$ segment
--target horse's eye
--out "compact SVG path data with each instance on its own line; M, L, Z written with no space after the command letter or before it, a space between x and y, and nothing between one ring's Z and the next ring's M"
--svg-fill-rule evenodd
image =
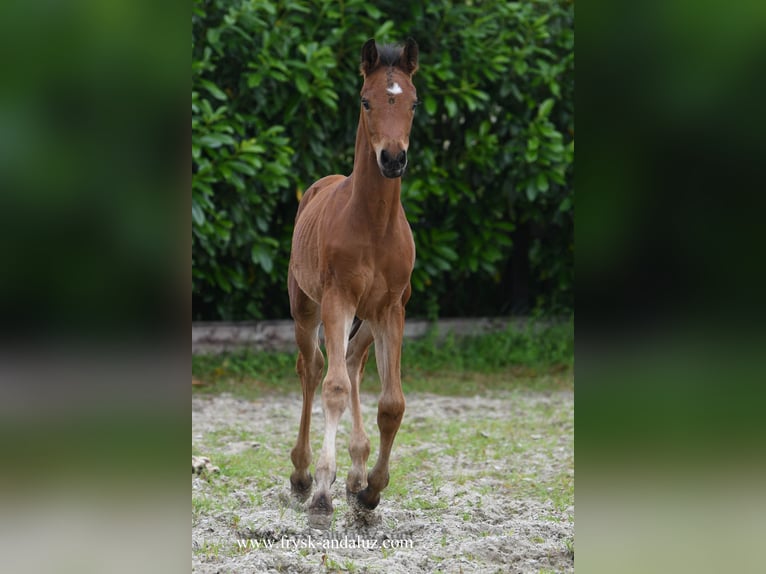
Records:
M369 110L370 109L370 105L368 100L364 98L362 98L361 103L365 110Z
M417 100L413 103L412 107L413 111L417 106L419 106L421 102L418 100Z

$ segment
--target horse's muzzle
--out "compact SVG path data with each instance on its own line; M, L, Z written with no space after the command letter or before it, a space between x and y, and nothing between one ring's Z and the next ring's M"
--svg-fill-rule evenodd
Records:
M407 152L404 150L399 151L395 156L384 149L380 151L379 165L383 176L389 178L397 178L402 176L407 166Z

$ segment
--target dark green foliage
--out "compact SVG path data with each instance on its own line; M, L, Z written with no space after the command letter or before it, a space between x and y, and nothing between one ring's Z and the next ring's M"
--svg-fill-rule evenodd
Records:
M193 286L195 319L241 319L288 317L286 274L293 221L300 192L322 175L351 172L359 106L359 52L364 41L373 36L380 42L400 42L410 35L419 42L421 68L414 80L422 102L412 130L409 170L403 181L403 202L415 235L418 256L409 315L505 314L527 306L558 312L572 309L574 116L573 2L557 0L510 3L504 1L470 2L368 2L207 0L195 2L193 20L192 152L193 156Z

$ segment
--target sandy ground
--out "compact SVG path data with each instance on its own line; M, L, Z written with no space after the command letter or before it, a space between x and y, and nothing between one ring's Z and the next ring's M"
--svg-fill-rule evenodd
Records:
M513 487L520 480L552 484L554 477L573 477L573 393L563 391L546 393L516 392L479 397L408 396L405 418L392 457L392 466L415 462L415 481L399 495L385 489L378 509L362 515L347 505L344 493L347 461L348 413L338 434L338 479L332 488L336 515L330 531L309 528L304 506L291 499L289 491L289 452L295 440L300 412L299 395L274 396L251 402L229 396L193 396L192 444L195 452L210 458L212 466L225 456L255 448L269 460L278 460L284 472L252 484L228 478L225 463L219 471L192 476L193 497L207 503L192 514L192 568L196 573L261 572L313 573L318 572L378 572L392 574L495 572L574 572L574 507L555 503L551 486L538 491ZM363 413L373 445L369 469L376 455L375 396L363 395ZM432 443L434 421L445 421L469 434L455 434L439 444ZM324 424L318 399L314 408L312 442L316 456ZM517 437L497 436L492 429L510 419L524 429ZM469 439L475 435L484 440L479 457L464 454L477 448ZM255 441L251 437L262 437L265 429L271 439ZM427 437L424 443L417 441L420 434Z

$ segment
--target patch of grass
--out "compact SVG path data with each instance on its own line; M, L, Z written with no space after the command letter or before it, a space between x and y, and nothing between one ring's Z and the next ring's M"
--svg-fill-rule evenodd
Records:
M514 366L545 368L558 367L569 367L573 366L574 332L573 320L566 322L546 325L530 321L525 329L520 330L511 325L504 331L476 336L462 337L449 336L442 342L437 341L435 331L420 340L404 340L402 364L413 371L438 372L451 371L488 373L495 372Z
M433 510L434 503L423 503L436 497L444 484L459 486L471 483L478 478L489 478L491 483L482 485L477 492L485 496L498 488L504 488L518 496L532 498L552 505L556 512L563 512L574 503L574 483L573 460L570 453L554 473L546 467L546 461L562 456L558 448L563 446L571 453L573 439L571 434L572 414L569 409L548 401L529 401L523 404L524 417L513 416L484 419L480 424L473 425L458 417L431 417L403 427L397 436L397 449L391 468L391 481L386 496L398 498L408 509ZM439 469L453 469L447 474L442 474ZM423 444L434 446L429 450L423 450ZM421 480L425 470L429 480ZM477 508L481 508L481 499L475 502ZM462 493L456 492L453 496L460 497Z
M292 470L289 458L276 456L267 449L254 449L234 454L215 453L215 461L222 471L216 478L208 482L203 492L192 492L192 513L194 517L213 514L232 513L230 518L235 529L241 519L236 513L242 503L237 496L243 496L242 489L246 487L248 503L260 507L263 503L262 491L274 485L283 482ZM206 444L222 446L226 442L225 437L237 436L237 429L229 428L205 434L203 438Z
M565 540L565 546L569 554L573 557L574 557L574 541L570 539L566 539L568 540Z
M442 510L448 507L448 501L439 499L432 500L419 496L413 496L404 500L403 505L404 508L410 510Z
M502 332L469 337L449 336L440 342L434 333L418 340L404 340L402 355L402 379L405 392L428 392L445 395L472 395L498 389L520 388L544 391L571 388L573 363L574 327L572 319L568 322L546 325L531 323L522 331L512 326ZM192 357L192 375L205 384L193 388L194 393L217 393L225 391L244 398L254 398L270 392L300 391L300 381L294 369L297 354L290 352L244 352ZM379 383L373 345L362 385L367 391L379 388Z
M438 495L444 480L437 474L433 474L430 481L433 489L433 495Z
M271 391L281 391L300 388L299 380L294 369L296 358L295 353L279 352L259 352L243 351L235 353L227 353L219 355L196 355L192 357L192 376L206 384L194 388L193 392L206 393L216 393L232 389L228 387L243 387L256 395Z
M237 482L251 484L256 488L267 488L273 485L275 479L282 480L284 476L288 476L292 470L290 460L283 457L276 457L271 452L259 449L255 449L230 455L219 454L216 459L218 465L221 469L222 474Z
M226 550L225 546L221 543L213 542L209 542L205 541L201 546L195 553L204 555L208 558L218 558L219 554L226 554Z
M348 572L353 573L359 571L359 567L351 559L346 559L343 563L330 557L328 554L323 559L323 565L325 569L325 572Z
M217 505L212 497L206 496L202 496L192 495L192 506L193 516L205 515L210 514L211 511L217 508Z
M548 497L553 503L556 509L563 512L574 502L574 477L568 472L562 472L551 481L551 486L547 493Z
M211 483L212 488L210 494L204 494L192 493L192 503L193 517L214 514L221 514L236 511L239 506L238 502L230 495L232 488L226 483L219 481Z
M341 571L342 567L340 563L329 556L325 555L324 554L322 563L326 571L331 572L337 572Z

